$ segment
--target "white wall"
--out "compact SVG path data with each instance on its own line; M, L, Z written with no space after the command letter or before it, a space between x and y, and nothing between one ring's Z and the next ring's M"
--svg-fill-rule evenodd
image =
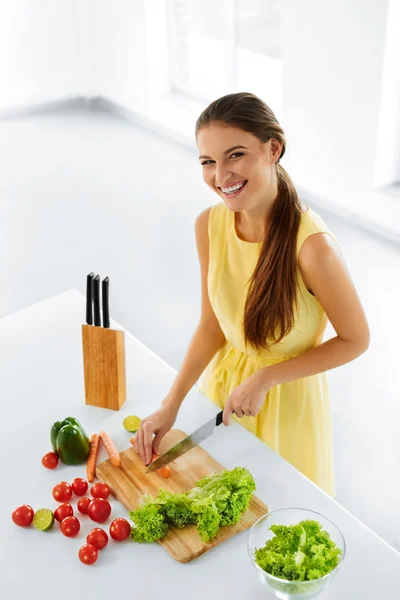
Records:
M93 93L94 75L93 67L94 49L93 37L94 33L93 20L96 0L1 0L0 5L0 110L5 111L28 105L44 103Z
M331 197L336 203L347 202L343 191L352 192L353 209L362 208L363 199L361 191L373 189L381 94L381 81L384 55L387 12L387 0L337 0L333 2L321 2L317 0L286 0L282 28L282 48L284 67L284 126L288 139L288 158L286 164L298 184L323 197Z
M132 110L144 110L146 102L145 7L144 0L98 0L96 4L95 19L95 57L96 63L95 76L96 86L102 96L114 102Z

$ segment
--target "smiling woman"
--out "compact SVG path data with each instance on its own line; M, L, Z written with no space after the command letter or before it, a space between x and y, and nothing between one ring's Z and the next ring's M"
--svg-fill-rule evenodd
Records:
M137 437L137 448L146 463L150 462L153 449L157 454L161 439L172 426L185 396L201 375L200 390L224 410L223 423L228 425L232 416L330 495L335 495L330 401L326 371L351 361L367 349L369 342L369 329L363 310L334 235L319 216L301 203L289 176L280 164L286 145L283 131L270 108L255 95L242 93L225 96L213 102L200 116L196 125L196 136L204 181L223 200L199 215L196 221L196 234L202 282L202 304L201 317L178 375L160 409L142 421ZM336 331L336 336L322 344L322 340L328 318Z

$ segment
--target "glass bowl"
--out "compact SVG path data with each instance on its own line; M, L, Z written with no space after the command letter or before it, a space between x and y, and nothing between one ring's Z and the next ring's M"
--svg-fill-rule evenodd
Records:
M344 560L346 552L346 545L345 540L339 529L328 519L315 511L299 508L285 508L272 511L260 518L250 529L248 540L248 550L251 561L258 573L259 577L263 583L267 584L274 595L282 600L309 598L318 596L337 573ZM332 541L339 547L342 552L339 564L330 572L321 578L308 581L290 581L278 578L266 572L256 563L254 555L256 549L264 547L266 542L275 535L270 530L271 525L293 525L307 519L318 521L324 530L328 532Z

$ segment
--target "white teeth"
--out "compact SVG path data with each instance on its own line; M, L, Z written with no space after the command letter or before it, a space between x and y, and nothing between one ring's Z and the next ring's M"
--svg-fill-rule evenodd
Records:
M242 183L232 186L228 188L221 188L224 193L232 193L237 191L243 187L245 182L242 182Z

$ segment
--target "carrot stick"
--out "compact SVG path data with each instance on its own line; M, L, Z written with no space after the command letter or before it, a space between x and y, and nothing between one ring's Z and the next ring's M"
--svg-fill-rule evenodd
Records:
M90 439L90 450L89 457L87 463L87 478L90 483L94 482L95 475L95 471L97 459L99 448L100 438L98 434L93 434Z
M117 467L121 467L121 460L119 454L116 449L113 442L110 437L105 431L101 431L100 434L101 439L110 458L111 464Z

